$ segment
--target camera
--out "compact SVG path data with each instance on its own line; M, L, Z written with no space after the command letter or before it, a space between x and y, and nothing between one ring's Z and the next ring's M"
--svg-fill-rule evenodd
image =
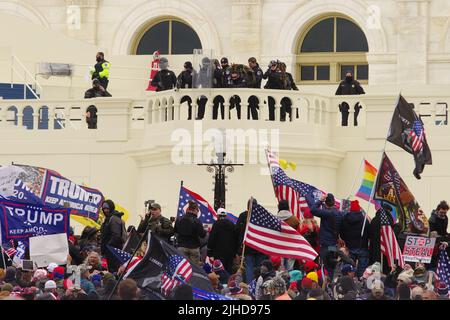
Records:
M146 209L150 209L149 208L151 204L155 203L155 200L146 200L144 203L144 205Z

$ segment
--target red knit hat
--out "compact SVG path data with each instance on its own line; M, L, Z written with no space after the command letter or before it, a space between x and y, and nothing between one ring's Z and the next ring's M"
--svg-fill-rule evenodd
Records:
M303 268L306 274L307 273L314 271L314 269L318 268L318 266L314 261L310 260L308 260L305 264Z
M279 256L270 256L270 260L272 263L274 267L274 269L278 270L281 265L281 257Z
M350 206L350 212L360 212L361 210L361 206L360 208L359 201L357 200L353 200L355 201L351 201Z

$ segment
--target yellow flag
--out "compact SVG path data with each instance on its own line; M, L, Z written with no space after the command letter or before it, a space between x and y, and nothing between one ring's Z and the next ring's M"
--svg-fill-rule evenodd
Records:
M285 170L287 169L287 161L283 159L279 159L279 163L281 167Z
M297 166L297 164L293 162L289 162L289 161L283 159L279 159L279 163L281 167L285 170L289 167L294 171L296 170Z

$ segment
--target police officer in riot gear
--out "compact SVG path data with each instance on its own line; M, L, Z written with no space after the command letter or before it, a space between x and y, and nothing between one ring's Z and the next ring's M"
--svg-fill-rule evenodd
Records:
M286 80L286 85L285 90L293 90L297 91L299 90L295 83L295 82L291 73L287 72L286 71L286 65L283 61L280 64L280 69L282 74L284 73ZM286 118L286 113L292 115L292 102L289 98L285 98L281 100L281 113L280 120L285 122ZM298 118L298 113L297 116Z
M263 72L258 63L257 62L256 58L252 57L248 59L248 66L252 69L255 79L254 83L253 88L261 88L261 84L263 77ZM258 108L259 110L258 102L259 102L257 97L252 95L249 99L249 110L251 114L251 116L253 120L257 120L258 118Z
M160 70L155 76L152 80L151 85L157 88L156 91L162 91L174 89L176 87L177 79L177 78L174 72L169 70L168 67L168 62L167 58L162 57L160 60L159 64Z
M365 94L364 90L358 81L354 80L352 72L348 71L346 74L346 78L339 85L335 94L336 95L356 95ZM348 121L349 111L350 107L348 103L344 101L339 105L339 109L341 113L342 117L342 126L348 126ZM358 101L354 107L354 126L358 126L357 118L362 107L360 105Z
M194 73L192 64L189 60L184 63L184 69L179 75L177 79L177 89L185 89L192 88L193 86L193 73ZM188 113L188 120L191 120L192 116L192 99L188 96L183 96L181 100L180 99L180 104L181 104L187 101L189 110Z

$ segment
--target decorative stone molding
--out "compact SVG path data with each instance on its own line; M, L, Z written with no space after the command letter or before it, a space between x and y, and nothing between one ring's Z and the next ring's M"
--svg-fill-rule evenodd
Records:
M66 0L66 4L67 6L72 5L76 5L80 7L81 8L98 8L99 0Z
M17 16L24 18L34 23L45 27L50 28L50 24L41 12L37 10L35 6L29 5L23 2L19 3L16 1L0 1L0 12Z
M355 21L364 32L368 41L370 53L387 53L387 40L385 31L382 23L380 28L368 28L367 23L369 4L361 0L349 0L345 1L337 0L324 0L319 3L315 1L311 1L305 4L299 6L290 13L287 17L282 20L286 21L282 25L277 33L278 38L274 39L275 47L279 49L280 53L286 54L287 52L294 53L299 37L311 21L321 15L329 13L340 13L346 15Z
M213 49L217 55L221 55L221 48L218 34L212 21L203 10L192 1L184 0L175 0L171 1L157 0L149 2L147 0L140 3L135 6L125 14L123 19L119 22L113 37L111 53L117 55L125 55L130 54L132 44L137 35L148 22L163 16L175 16L187 22L195 31L199 37L202 44L203 49Z

